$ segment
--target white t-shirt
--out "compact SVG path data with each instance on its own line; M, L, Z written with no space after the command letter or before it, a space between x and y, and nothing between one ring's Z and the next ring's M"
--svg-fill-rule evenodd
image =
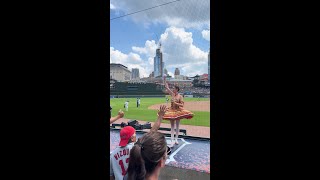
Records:
M134 143L130 143L126 145L128 146L122 147L118 146L115 150L114 149L110 155L110 176L115 176L115 180L123 180L123 178L126 173L128 167L130 150L131 150L134 145Z
M125 107L128 107L128 104L130 103L126 102L125 103Z

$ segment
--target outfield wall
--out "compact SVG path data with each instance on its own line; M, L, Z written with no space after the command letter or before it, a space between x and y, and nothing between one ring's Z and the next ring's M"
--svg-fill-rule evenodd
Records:
M139 94L133 95L122 95L124 94L118 95L112 94L111 93L110 98L164 98L167 96L162 94L160 95L143 95ZM184 95L184 97L193 98L210 98L210 95L208 95L204 94L204 95L197 94L195 95Z
M112 95L111 93L110 98L165 98L165 95L161 94L163 95L143 95L139 94L135 95Z
M163 86L158 84L150 83L130 83L120 82L116 82L110 85L110 95L117 96L125 96L127 97L129 95L133 97L142 96L159 97L157 96L163 95L164 97L165 93L163 91Z
M196 98L200 97L205 98L210 98L210 94L203 94L197 93L193 93L193 97Z

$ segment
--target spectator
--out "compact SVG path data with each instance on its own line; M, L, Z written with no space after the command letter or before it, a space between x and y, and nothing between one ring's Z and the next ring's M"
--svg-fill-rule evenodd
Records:
M130 151L134 145L133 143L136 142L136 137L135 130L134 128L130 126L125 126L120 132L120 142L118 147L111 153L110 158L110 179L115 180L123 180L123 178L126 173L126 171L128 167Z
M112 109L110 105L110 124L111 124L124 116L124 112L120 109L117 115L118 116L112 117L111 116L111 111Z
M157 180L159 176L161 168L165 167L165 163L167 155L167 144L165 138L163 134L157 131L159 128L163 117L166 111L166 106L160 106L160 109L158 113L158 118L156 122L150 131L142 136L132 148L130 152L129 166L127 171L127 175L123 179L136 180L145 180L143 179L149 180L153 179Z

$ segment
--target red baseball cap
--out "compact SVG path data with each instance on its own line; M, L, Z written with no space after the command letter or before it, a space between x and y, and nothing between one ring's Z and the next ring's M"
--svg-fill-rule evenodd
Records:
M128 126L124 127L122 130L121 128L120 135L120 141L119 146L125 146L127 145L129 140L135 132L135 129L134 128L130 126Z

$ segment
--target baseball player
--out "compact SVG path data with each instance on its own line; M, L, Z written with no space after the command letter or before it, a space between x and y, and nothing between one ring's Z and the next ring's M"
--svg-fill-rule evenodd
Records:
M128 111L129 102L127 101L126 101L124 106L125 106L126 111Z

